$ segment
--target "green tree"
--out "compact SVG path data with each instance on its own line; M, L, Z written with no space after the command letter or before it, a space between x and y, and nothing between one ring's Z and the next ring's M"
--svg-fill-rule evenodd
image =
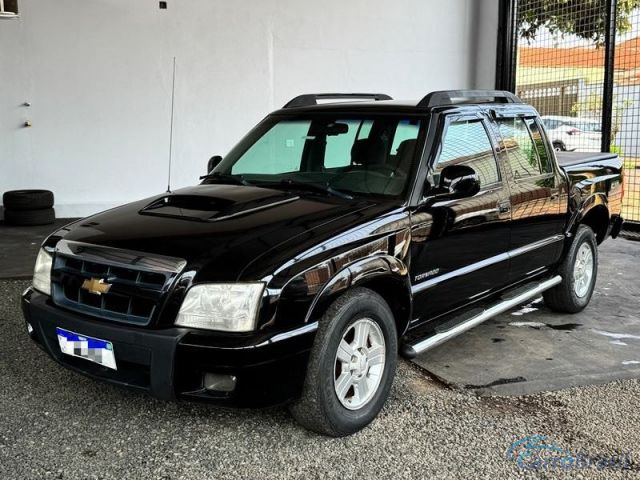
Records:
M545 26L552 35L561 35L572 34L584 39L594 42L596 46L604 45L606 25L607 0L518 0L517 17L520 38L530 41L536 38L538 31ZM618 0L616 24L618 33L625 33L631 30L632 25L630 17L633 10L640 7L640 0Z

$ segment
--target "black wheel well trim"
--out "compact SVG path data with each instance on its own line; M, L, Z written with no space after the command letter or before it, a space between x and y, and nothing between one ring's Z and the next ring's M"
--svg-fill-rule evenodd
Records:
M610 221L610 213L607 205L601 204L597 204L584 213L579 220L578 225L587 225L593 230L598 244L605 240L608 232Z
M376 255L350 264L334 274L330 280L314 298L307 312L304 323L310 323L318 320L324 311L325 307L350 288L359 287L370 288L383 297L389 304L395 318L399 338L404 334L410 323L413 304L408 269L402 260L391 255ZM390 294L403 293L402 298L394 301ZM385 291L379 287L383 284L392 286L390 291Z
M596 235L597 243L600 244L605 239L609 229L609 225L611 220L611 216L606 195L601 192L597 192L582 201L582 208L573 216L572 221L567 230L570 236L574 236L577 230L580 225L586 225L590 227Z

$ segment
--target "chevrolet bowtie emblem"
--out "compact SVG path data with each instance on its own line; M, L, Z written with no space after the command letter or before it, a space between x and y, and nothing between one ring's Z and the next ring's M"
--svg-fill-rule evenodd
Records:
M92 279L85 279L81 287L82 289L86 290L92 294L101 295L108 292L111 288L111 284L105 283L104 279L90 278Z

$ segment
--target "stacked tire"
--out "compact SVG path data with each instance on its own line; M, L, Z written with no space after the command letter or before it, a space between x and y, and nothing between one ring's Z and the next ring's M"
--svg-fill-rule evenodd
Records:
M5 224L21 226L44 225L53 223L55 220L55 212L53 208L54 202L54 196L52 192L47 190L14 190L3 193L4 217Z

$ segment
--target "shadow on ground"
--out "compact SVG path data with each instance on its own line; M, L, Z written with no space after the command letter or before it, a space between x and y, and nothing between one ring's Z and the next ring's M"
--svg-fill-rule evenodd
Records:
M482 394L517 395L630 378L640 378L640 256L640 243L621 239L608 239L599 249L599 271L594 295L588 307L578 314L557 314L546 308L541 297L531 303L499 316L415 359L416 363L448 384L457 388L472 389Z

